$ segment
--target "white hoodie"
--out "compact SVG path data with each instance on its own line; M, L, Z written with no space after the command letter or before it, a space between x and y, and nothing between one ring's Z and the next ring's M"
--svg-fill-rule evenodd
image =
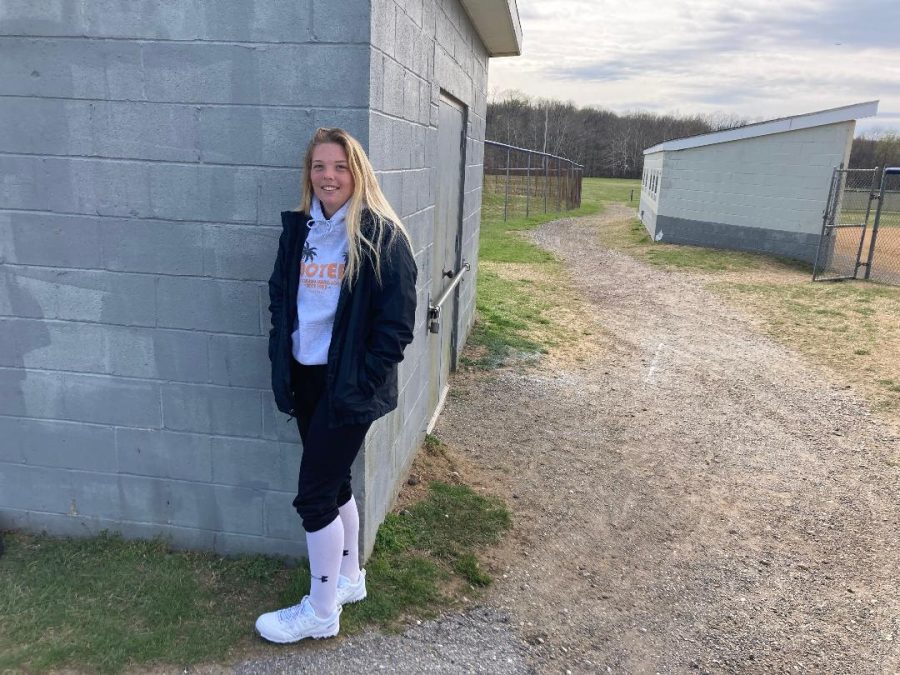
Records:
M348 253L348 238L344 219L350 202L345 203L329 220L324 217L319 200L313 197L308 224L309 231L300 259L293 264L300 264L300 273L297 300L297 319L292 336L292 354L299 363L307 365L320 365L326 363L331 339L333 325Z

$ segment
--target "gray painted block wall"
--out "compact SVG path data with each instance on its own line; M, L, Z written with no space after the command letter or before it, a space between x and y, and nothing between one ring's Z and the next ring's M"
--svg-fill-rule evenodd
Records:
M301 154L314 127L339 124L368 144L370 5L365 1L290 0L190 1L129 4L106 0L29 2L6 0L0 8L0 526L78 535L111 528L130 536L166 535L178 546L234 553L245 551L303 555L302 529L291 507L300 452L295 428L276 412L269 392L267 283L280 231L279 212L298 203ZM341 72L340 86L321 73Z
M366 474L362 528L362 549L370 552L379 525L390 508L425 433L432 411L428 409L428 340L438 338L427 333L425 326L434 233L434 204L436 192L439 100L442 90L465 105L467 110L462 239L462 256L474 266L460 286L457 352L461 351L475 318L475 284L481 196L483 149L485 128L488 55L458 0L373 0L371 68L370 155L386 194L412 235L419 272L419 286L416 337L400 367L401 396L398 410L373 425L363 452Z
M135 537L166 535L176 546L234 553L248 551L297 556L306 553L299 521L291 506L300 451L295 427L276 411L269 391L266 337L269 319L266 284L280 233L278 213L298 202L301 154L315 126L343 126L367 147L385 191L413 234L420 277L417 335L402 366L400 409L375 425L354 468L354 486L363 510L362 544L367 553L425 432L428 370L425 324L435 189L438 99L442 89L468 105L463 256L476 262L486 104L487 54L457 0L352 0L244 0L212 5L198 1L142 3L139 9L108 0L28 2L11 0L0 5L0 176L0 333L0 526L82 536L107 528ZM474 320L474 272L460 290L459 333L463 342ZM339 88L332 77L308 75L341 72Z

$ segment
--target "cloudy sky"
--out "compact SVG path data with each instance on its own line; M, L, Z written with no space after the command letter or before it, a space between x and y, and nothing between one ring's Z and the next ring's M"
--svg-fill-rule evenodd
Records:
M531 95L572 101L578 105L599 105L619 112L638 109L663 112L732 114L756 121L880 99L878 117L858 122L858 131L883 130L900 131L900 0L744 0L740 3L708 0L517 0L524 36L523 56L490 60L489 89L494 98L509 89Z

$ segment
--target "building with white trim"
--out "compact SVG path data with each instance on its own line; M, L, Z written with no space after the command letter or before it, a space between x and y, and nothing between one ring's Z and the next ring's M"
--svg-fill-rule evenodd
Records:
M275 0L143 2L49 0L0 4L0 528L82 536L109 529L130 537L164 537L174 546L229 554L262 553L299 557L305 554L305 536L293 506L301 450L296 425L274 407L268 354L269 280L282 230L280 212L298 205L305 146L317 126L343 126L365 146L385 193L411 234L419 276L415 337L399 367L399 408L374 423L352 469L354 493L361 509L361 549L367 553L448 390L449 375L474 323L489 59L521 52L522 32L515 0ZM438 322L428 312L443 297Z
M645 150L639 216L654 241L769 253L810 262L814 261L833 168L848 162L857 119L876 115L878 100L753 124L743 127L667 141Z

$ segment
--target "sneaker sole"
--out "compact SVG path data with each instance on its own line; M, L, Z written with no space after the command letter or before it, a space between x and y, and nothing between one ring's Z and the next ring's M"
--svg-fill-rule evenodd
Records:
M280 639L272 637L268 637L258 630L257 631L261 638L273 643L282 644L287 644L301 641L301 640L309 638L318 639L324 639L336 636L339 632L339 622L334 622L336 623L319 632L314 634L305 635L291 639Z

